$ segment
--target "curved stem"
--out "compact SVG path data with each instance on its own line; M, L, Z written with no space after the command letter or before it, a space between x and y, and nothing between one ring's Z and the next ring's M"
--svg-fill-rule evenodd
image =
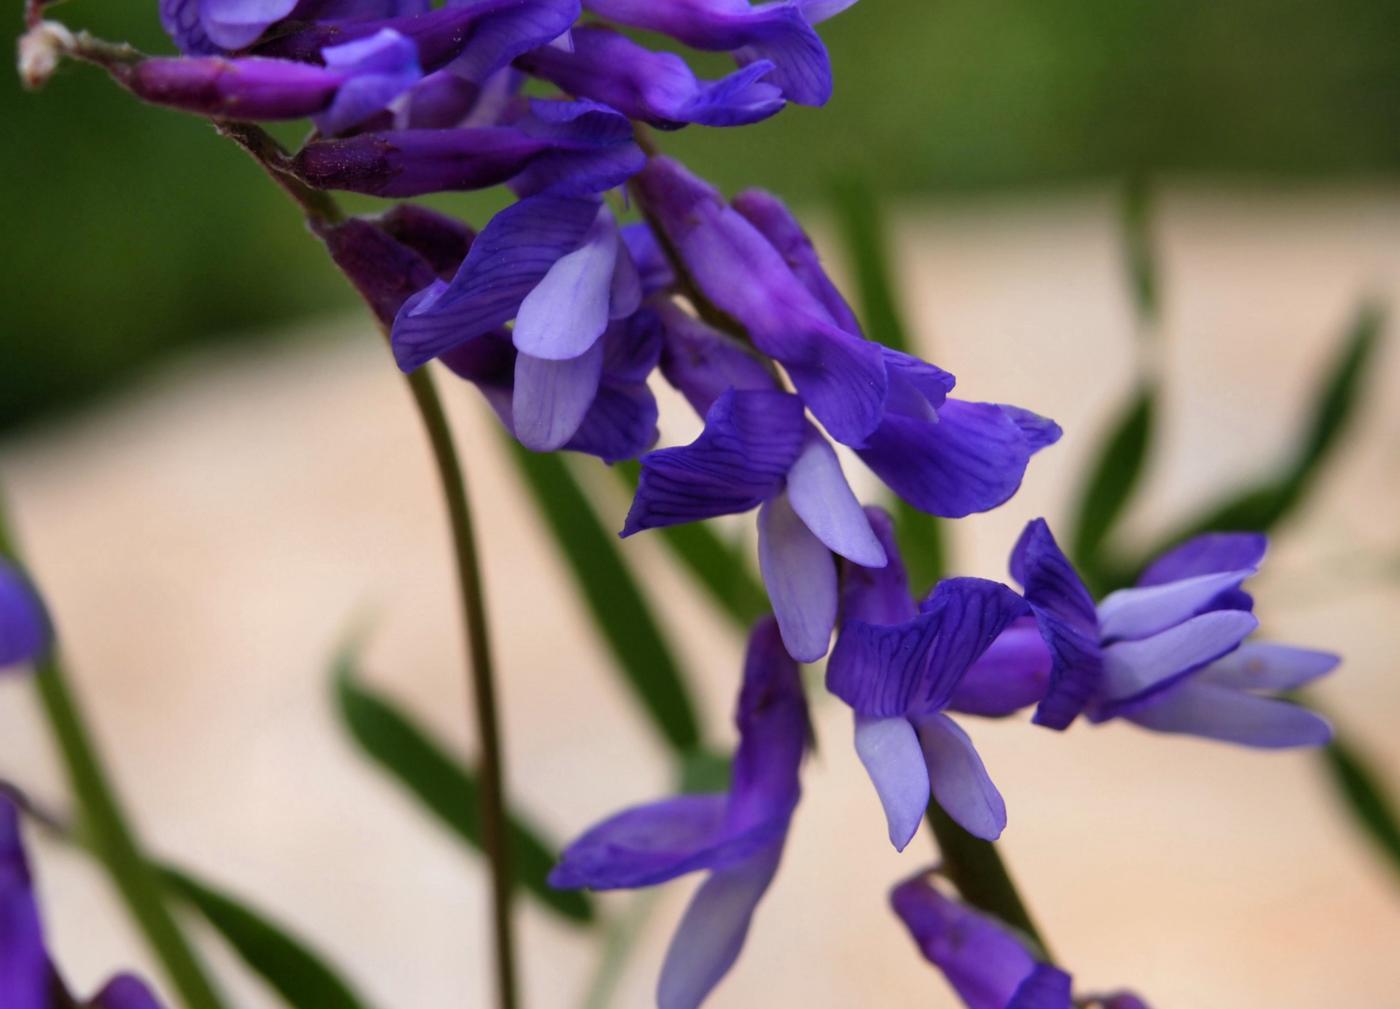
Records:
M432 449L449 516L470 659L470 677L479 742L480 807L483 847L490 863L498 1004L503 1009L516 1009L519 1003L511 906L512 894L509 844L503 805L503 762L493 668L480 567L465 479L442 404L428 370L421 368L406 377Z

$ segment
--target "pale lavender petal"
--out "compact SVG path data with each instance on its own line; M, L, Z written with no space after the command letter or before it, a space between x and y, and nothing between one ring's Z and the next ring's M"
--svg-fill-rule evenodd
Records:
M157 999L152 991L143 981L131 974L119 974L110 979L92 1000L89 1009L162 1009L162 1005Z
M865 509L865 515L884 552L887 562L882 567L866 567L846 561L841 563L841 589L840 612L842 621L860 621L867 624L886 625L901 624L913 619L919 612L911 596L907 574L896 543L893 520L884 509L872 506Z
M1331 741L1332 731L1327 721L1305 707L1283 700L1260 696L1192 679L1164 692L1147 703L1128 712L1125 717L1142 727L1165 733L1186 734L1265 749L1322 746Z
M1073 1009L1072 996L1072 980L1069 974L1049 964L1037 964L1030 974L1019 986L1005 1009Z
M199 0L200 15L205 33L214 44L226 50L242 49L257 40L270 25L288 15L296 5L296 0Z
M11 799L0 792L0 989L6 1009L49 1009L49 963L44 945L38 908L20 834L20 812Z
M918 737L912 724L905 717L870 718L857 714L855 718L855 749L874 786L887 818L889 839L897 850L902 851L916 833L926 811L930 793L929 776Z
M1261 565L1268 546L1268 537L1261 533L1212 533L1196 537L1160 556L1145 570L1136 583L1140 586L1158 585L1202 575L1257 568Z
M522 352L518 354L515 365L513 405L513 425L516 436L526 447L536 451L553 451L562 447L575 436L598 393L603 361L603 346L599 341L577 357L566 360L545 360Z
M1251 614L1240 611L1226 610L1202 614L1148 638L1118 642L1103 649L1103 701L1093 716L1097 720L1124 713L1127 709L1168 688L1190 673L1212 662L1236 648L1259 624Z
M744 943L756 907L776 873L782 849L780 841L762 850L743 863L714 872L698 890L692 899L670 943L658 983L657 1000L659 1009L697 1009L736 961Z
M18 570L0 561L0 672L11 666L32 662L41 656L48 646L51 635L50 625L44 606L29 580Z
M915 723L926 763L932 794L946 813L973 836L994 841L1004 830L1007 820L1005 805L966 732L946 715L936 713L918 718Z
M1193 680L1199 683L1250 691L1288 691L1295 690L1329 673L1341 660L1336 654L1269 642L1246 642L1237 649L1201 670Z
M513 339L518 350L533 357L559 361L577 357L593 347L607 326L614 267L621 245L611 213L604 207L599 210L597 219L579 247L561 256L523 300L516 315Z
M866 515L847 482L835 453L824 437L809 427L805 445L787 475L787 495L793 509L812 533L833 552L863 567L884 567L886 554Z
M159 0L159 16L163 28L183 53L191 55L211 55L220 51L220 47L209 38L204 28L200 11L200 0Z
M1046 695L1051 676L1052 656L1034 617L1023 617L1008 627L967 671L954 690L948 705L949 710L987 717L1003 717L1042 700Z
M776 391L729 391L720 397L706 415L705 429L691 445L657 450L644 457L638 489L623 530L624 537L645 529L746 511L779 492L782 481L801 449L804 426L801 403L792 395Z
M926 872L899 884L890 894L891 904L925 958L941 970L968 1009L1004 1009L1018 987L1032 972L1036 963L1027 949L1003 924L948 897L936 889Z
M358 124L386 108L393 100L413 87L422 77L415 44L396 31L385 29L372 36L324 49L322 55L327 68L345 74L348 78L338 90L330 106L313 119L319 131L326 135L338 133Z
M1253 568L1195 576L1177 581L1147 587L1122 589L1109 594L1100 601L1097 607L1101 637L1105 640L1129 640L1142 638L1155 634L1202 612L1222 593L1238 588L1241 583L1257 571Z
M837 613L838 591L836 563L828 549L807 527L795 511L784 493L762 504L758 518L758 542L761 574L788 652L799 661L814 663L826 654Z

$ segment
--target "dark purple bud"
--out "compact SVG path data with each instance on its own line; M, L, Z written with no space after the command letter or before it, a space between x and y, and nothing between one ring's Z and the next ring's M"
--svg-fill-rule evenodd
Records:
M368 220L353 218L342 223L319 229L319 233L334 261L383 324L390 326L405 300L437 281L437 273L429 260Z
M457 219L417 205L402 203L375 221L378 228L425 258L442 279L449 280L455 274L468 253L476 234L472 228Z

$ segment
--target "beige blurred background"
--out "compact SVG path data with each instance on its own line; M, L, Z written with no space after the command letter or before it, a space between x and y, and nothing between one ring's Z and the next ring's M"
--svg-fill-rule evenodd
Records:
M154 847L248 897L315 942L382 1009L488 1005L483 868L353 752L329 704L328 657L353 621L369 621L373 679L464 754L473 746L446 540L433 474L403 385L365 319L346 315L297 330L295 339L189 356L85 412L0 443L0 472L32 564L56 611L78 686L116 773ZM1160 1009L1390 1007L1400 987L1400 884L1349 826L1309 755L1256 753L1113 726L1058 735L1017 723L966 722L1011 810L1004 851L1057 952L1085 990L1131 985ZM1165 186L1160 201L1168 406L1144 508L1129 523L1146 538L1279 459L1361 294L1400 301L1400 192L1394 186L1296 191ZM997 512L956 523L959 570L1004 578L1006 553L1025 520L1043 514L1062 525L1088 450L1132 386L1134 348L1111 191L1089 188L1033 197L900 204L894 217L900 279L922 352L959 376L962 395L1021 404L1059 419L1067 437L1033 463L1022 493ZM619 686L503 450L494 420L470 388L445 383L478 514L501 677L511 790L516 803L562 840L619 807L668 790L667 760ZM926 831L901 857L889 849L876 800L849 746L849 713L829 700L815 709L821 751L805 768L805 792L782 871L760 910L743 957L710 1006L951 1007L956 1001L884 907L888 886L934 858ZM1267 632L1281 640L1344 652L1347 661L1318 694L1392 778L1399 782L1400 521L1400 352L1393 338L1376 363L1363 413L1316 495L1280 535L1256 589ZM35 853L49 929L66 970L83 990L121 964L155 972L98 874L77 856L40 842ZM645 535L624 546L679 643L715 735L726 740L742 642ZM600 957L595 940L522 903L526 995L532 1007L576 1007ZM28 684L0 681L0 774L60 804L63 784ZM695 880L662 888L613 1004L645 1007L671 929ZM240 1007L274 1006L211 938L207 944ZM696 423L665 399L662 442L688 440ZM635 914L637 903L627 894L600 901L608 915ZM626 503L618 496L607 518L619 527Z

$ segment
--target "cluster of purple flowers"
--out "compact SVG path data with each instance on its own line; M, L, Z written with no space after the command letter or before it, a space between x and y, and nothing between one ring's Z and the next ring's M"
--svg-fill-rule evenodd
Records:
M1036 724L1063 730L1081 715L1262 747L1321 745L1330 731L1318 716L1277 696L1331 670L1335 656L1246 640L1258 625L1241 584L1259 569L1265 539L1247 533L1201 537L1159 558L1134 587L1094 600L1041 519L1029 524L1010 557L1019 591L983 578L948 578L921 600L912 598L887 514L861 505L846 480L835 446L846 446L897 495L923 512L952 519L1000 506L1017 492L1031 457L1061 437L1057 424L1019 407L954 398L952 374L867 339L797 221L775 196L755 190L728 199L673 160L648 152L639 130L750 125L792 103L822 104L832 91L829 57L813 26L854 3L848 0L451 0L439 8L424 0L161 0L162 21L186 56L146 60L112 70L139 97L220 119L312 119L317 131L280 170L307 186L397 198L505 184L517 199L480 229L407 204L379 217L316 224L333 257L388 329L395 360L407 372L436 359L477 387L510 432L531 450L588 452L608 462L640 458L641 478L621 534L757 510L759 566L774 612L751 632L737 714L740 741L727 794L683 796L627 810L591 829L566 849L551 879L559 888L632 889L707 870L669 949L657 994L662 1009L695 1009L736 961L756 906L774 877L800 795L799 770L811 732L798 664L828 658L826 687L853 709L856 754L869 772L897 849L914 837L931 797L971 835L995 839L1007 824L1005 804L955 714L1002 717L1032 706ZM972 1009L1070 1009L1070 979L997 923L948 899L921 876L894 890L894 909ZM0 664L32 657L46 639L41 607L0 573ZM44 964L26 873L16 854L0 877L29 944L0 942L0 978ZM657 406L647 382L658 370L705 421L690 445L657 448ZM666 35L689 48L731 53L738 68L719 80L700 80L679 55L649 49L618 27ZM1142 1005L1128 995L1096 1000L1116 1009ZM526 97L529 78L557 96ZM21 965L10 949L39 951ZM619 222L635 206L644 220Z

